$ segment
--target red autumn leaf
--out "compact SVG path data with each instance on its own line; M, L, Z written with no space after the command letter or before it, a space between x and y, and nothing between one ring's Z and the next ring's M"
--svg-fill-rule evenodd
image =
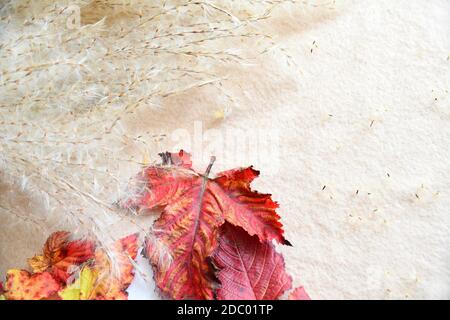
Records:
M213 255L212 260L218 270L217 276L222 285L217 290L217 298L220 300L274 300L279 298L285 291L291 289L292 278L286 273L284 261L281 254L277 253L272 243L268 242L260 242L256 236L251 236L242 229L227 223L222 226L222 229L219 246Z
M134 278L134 267L132 260L136 259L138 247L138 234L133 234L121 239L114 244L110 251L110 255L113 255L114 261L114 265L112 265L111 260L106 251L99 249L95 252L95 261L94 268L98 275L97 283L95 289L92 293L92 299L105 300L125 300L128 296L126 291Z
M125 206L149 209L164 208L163 212L154 225L155 240L147 241L146 253L154 267L156 283L161 290L175 299L213 299L212 271L207 259L218 245L218 229L226 221L241 227L252 235L257 235L262 242L274 239L283 244L289 244L283 237L282 225L276 212L277 204L273 202L270 195L261 194L251 190L249 183L258 176L259 172L251 168L233 170L221 173L214 179L209 179L208 176L212 163L204 175L195 172L192 168L189 154L181 151L177 154L163 153L163 166L153 166L146 168L140 178L146 183L146 188L135 200L123 202ZM161 266L161 255L170 256L171 265Z
M94 246L93 242L86 240L80 240L70 241L70 232L58 231L50 235L45 244L43 250L43 255L38 255L28 260L29 265L31 266L34 272L42 272L47 271L53 274L55 278L63 282L67 280L70 275L70 267L79 265L94 257Z
M225 219L233 225L241 227L251 235L257 235L261 241L276 239L281 244L291 245L283 236L282 224L279 220L280 218L276 212L278 204L272 200L270 194L262 194L251 190L250 184L255 178L259 176L259 172L250 167L243 169L235 169L219 173L217 178L213 180L214 184L211 185L211 189L215 192L217 200L223 211Z
M32 274L24 270L12 269L7 272L5 286L5 295L8 300L38 300L50 298L56 294L60 288L60 285L49 272L45 272Z
M95 260L89 265L84 265L77 275L77 279L71 284L61 290L58 294L61 299L66 300L124 300L128 299L128 295L126 291L134 278L134 270L133 261L137 257L138 242L137 244L138 237L136 233L114 242L114 245L107 250L101 249L97 249L95 253Z
M114 244L113 250L116 254L116 263L118 267L119 271L120 286L123 291L129 287L134 278L134 266L132 262L136 259L138 248L138 234L133 234L121 239Z
M303 287L297 287L290 293L288 299L291 300L311 300L311 299Z

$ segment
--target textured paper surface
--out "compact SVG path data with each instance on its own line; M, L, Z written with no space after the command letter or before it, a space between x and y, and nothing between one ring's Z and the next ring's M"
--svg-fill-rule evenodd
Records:
M224 70L230 80L224 90L235 98L235 104L230 103L215 91L207 87L164 100L160 109L142 114L127 126L132 130L147 128L170 134L159 146L161 151L180 147L195 152L192 142L196 124L201 123L203 131L215 128L222 137L229 131L243 130L242 141L254 141L254 132L247 128L260 128L279 134L279 143L275 149L259 141L259 157L252 159L236 159L234 146L219 143L220 154L213 171L252 164L263 173L254 186L261 192L270 192L281 205L280 212L285 225L286 236L294 246L281 248L295 285L303 285L313 299L418 299L450 298L450 93L450 2L445 0L423 1L340 1L334 10L317 8L287 16L282 14L265 27L274 31L281 46L285 48L295 63L288 66L284 58L268 54L253 65L234 70ZM46 236L27 231L26 225L18 223L16 228L6 230L1 237L0 271L3 275L6 268L20 265L40 248ZM132 284L131 298L157 297L152 293L146 293L139 284ZM180 128L191 132L191 136L174 141ZM206 161L213 146L208 142L202 146ZM227 117L218 119L217 113L228 106ZM197 162L198 169L207 164Z

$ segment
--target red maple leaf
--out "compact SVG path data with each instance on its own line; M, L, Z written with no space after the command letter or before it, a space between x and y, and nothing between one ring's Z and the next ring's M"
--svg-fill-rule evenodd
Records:
M79 265L94 257L94 246L93 242L86 240L80 240L70 241L70 232L58 231L49 236L44 246L42 255L37 255L27 261L35 273L47 271L53 274L55 278L63 282L67 280L70 275L70 267Z
M222 285L217 290L217 298L220 300L273 300L277 299L287 290L291 288L292 278L286 273L283 257L275 251L273 244L269 242L260 242L256 236L251 236L241 228L240 228L227 223L222 226L222 230L218 248L214 253L212 259L214 265L218 268L217 276Z
M146 253L153 265L156 283L163 292L175 299L213 299L212 270L207 258L211 256L218 244L218 230L225 221L242 228L251 235L256 235L262 243L274 239L283 244L289 244L283 236L283 229L276 211L277 205L268 194L261 194L250 189L250 184L260 173L251 167L221 172L215 179L208 178L213 161L203 175L192 170L189 154L181 151L177 154L162 153L163 165L147 167L140 178L145 182L146 186L143 192L134 199L123 202L126 207L134 207L147 209L164 208L161 216L154 224L154 238L147 240ZM170 264L162 266L160 258L165 255L170 260Z

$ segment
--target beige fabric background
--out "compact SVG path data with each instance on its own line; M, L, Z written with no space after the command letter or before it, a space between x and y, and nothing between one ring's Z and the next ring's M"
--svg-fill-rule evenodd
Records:
M169 134L157 147L162 151L180 147L196 152L196 167L200 170L206 166L209 155L214 153L218 158L214 171L252 164L262 172L255 184L257 190L271 193L280 204L287 237L295 246L281 249L295 285L304 285L313 299L450 299L450 293L450 83L450 2L446 0L383 0L379 1L340 1L334 9L319 8L277 17L265 26L276 33L278 42L292 57L290 65L279 55L266 55L252 66L222 71L230 77L225 92L235 99L231 102L207 86L164 101L161 109L141 113L129 126L129 131L147 127ZM45 236L27 232L26 225L18 223L17 228L7 230L1 238L0 273L21 263L40 248ZM239 151L224 137L230 132L240 132L238 143L256 145L257 157L251 148ZM204 143L199 148L194 130L200 124L204 133L209 129L217 130L201 135ZM142 291L131 296L143 297Z

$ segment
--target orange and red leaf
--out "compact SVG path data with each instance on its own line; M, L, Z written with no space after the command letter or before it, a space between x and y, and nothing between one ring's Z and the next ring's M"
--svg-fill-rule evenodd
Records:
M280 220L280 216L275 212L279 205L273 201L270 194L262 194L251 190L250 184L259 174L259 172L250 167L243 169L236 169L220 173L211 186L216 196L217 201L220 205L225 219L233 225L241 227L251 235L257 235L261 241L270 240L274 239L281 244L291 245L283 236L284 232ZM215 188L216 183L221 188Z
M79 265L94 257L94 246L93 242L86 240L80 240L70 241L71 236L69 232L59 231L50 235L44 246L42 255L38 255L28 260L29 265L31 266L34 272L42 272L47 271L53 274L55 278L63 282L67 280L70 275L70 267Z
M132 234L115 242L108 252L102 249L96 249L95 258L94 269L98 276L95 288L91 295L91 299L106 300L125 300L128 298L126 291L134 278L134 269L133 260L136 259L138 247L138 234ZM114 264L113 264L109 255L112 255L114 259Z
M172 200L170 204L166 206L161 216L154 224L154 231L155 241L147 241L146 253L154 267L154 277L159 288L166 294L175 299L213 299L213 289L211 281L212 271L207 260L217 245L217 234L218 228L224 221L212 194L204 185L202 179L198 178L195 185L178 197ZM158 245L168 250L171 257L171 265L166 268L160 267L160 256L158 252Z
M276 211L278 205L272 200L270 195L258 193L250 189L250 184L260 173L252 168L231 170L221 174L215 179L208 179L209 170L203 175L195 172L192 168L189 154L181 150L178 154L166 153L161 154L163 161L162 165L145 168L141 177L146 184L143 192L133 201L124 201L126 207L134 206L140 209L151 209L164 208L161 216L154 224L154 239L147 241L146 253L153 266L156 283L164 293L175 299L212 299L214 283L209 258L217 247L219 229L225 221L243 228L251 235L256 235L262 242L274 239L283 244L290 244L283 238L283 229ZM161 248L167 252L166 256L170 256L170 265L161 266Z
M48 272L45 272L32 274L24 270L12 269L7 272L7 275L5 285L5 295L8 300L38 300L50 298L56 294L60 289L61 287L58 281L54 279L52 275Z

